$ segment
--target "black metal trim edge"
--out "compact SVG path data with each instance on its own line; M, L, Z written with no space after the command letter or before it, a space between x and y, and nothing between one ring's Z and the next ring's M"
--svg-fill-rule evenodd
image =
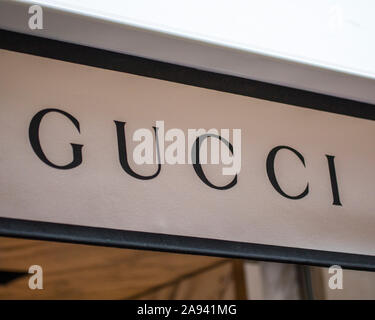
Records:
M70 43L24 34L0 29L0 48L79 64L155 78L200 87L257 98L318 110L371 120L375 120L375 105L302 90L233 76L216 73L148 59Z
M34 221L0 217L0 235L3 236L64 242L113 247L128 248L204 255L247 259L322 266L339 265L344 268L362 270L375 271L375 256L353 254L307 249L249 243L203 238L132 231L127 231L103 228Z

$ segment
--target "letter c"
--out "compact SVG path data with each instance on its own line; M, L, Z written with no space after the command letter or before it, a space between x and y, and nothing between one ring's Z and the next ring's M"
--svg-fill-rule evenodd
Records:
M231 188L236 185L237 181L237 173L231 182L226 185L222 186L217 186L213 184L209 181L204 173L202 166L200 162L200 142L202 142L209 137L217 138L225 144L233 155L233 147L231 143L219 135L209 133L199 136L195 141L193 145L191 154L193 163L193 167L196 173L201 180L208 186L215 189L222 190L226 190Z
M291 199L295 200L300 199L304 197L308 194L309 190L309 186L308 182L307 185L304 191L300 194L295 196L291 196L285 193L281 188L276 178L274 167L274 163L277 152L282 149L286 149L291 151L295 154L296 154L303 164L305 167L305 164L304 157L296 150L290 147L286 146L278 146L274 148L273 148L268 155L266 163L267 174L270 181L275 190L283 196L289 199Z

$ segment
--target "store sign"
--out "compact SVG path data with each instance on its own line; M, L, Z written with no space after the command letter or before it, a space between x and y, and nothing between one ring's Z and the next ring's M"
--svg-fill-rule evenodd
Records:
M375 193L375 125L373 121L297 107L269 101L65 62L8 51L0 50L0 145L1 217L27 220L205 238L369 255L375 255Z

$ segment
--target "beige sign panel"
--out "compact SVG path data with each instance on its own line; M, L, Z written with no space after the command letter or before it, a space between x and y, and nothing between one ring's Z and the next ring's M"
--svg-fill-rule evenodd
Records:
M9 51L0 50L0 187L1 217L115 229L139 231L292 247L371 255L375 255L375 169L375 125L373 121L292 106L274 102L86 66ZM186 132L191 128L241 129L241 169L236 177L222 175L222 165L202 165L201 169L209 182L215 186L226 186L236 179L235 183L223 190L209 186L191 164L162 164L159 174L151 179L140 179L129 174L120 163L118 128L116 123L126 123L126 138L129 166L140 175L149 176L157 173L158 165L136 165L130 155L139 142L132 141L132 134L139 128L152 128L157 121L164 121L165 129L179 128ZM38 153L38 142L45 157Z

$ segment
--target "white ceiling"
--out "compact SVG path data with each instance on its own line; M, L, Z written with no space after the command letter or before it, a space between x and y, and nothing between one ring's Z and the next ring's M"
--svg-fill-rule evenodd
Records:
M82 14L98 17L117 22L134 25L185 37L226 46L309 64L338 71L375 79L375 4L373 0L289 0L285 1L275 0L186 0L182 1L170 0L105 0L39 0L34 2Z

